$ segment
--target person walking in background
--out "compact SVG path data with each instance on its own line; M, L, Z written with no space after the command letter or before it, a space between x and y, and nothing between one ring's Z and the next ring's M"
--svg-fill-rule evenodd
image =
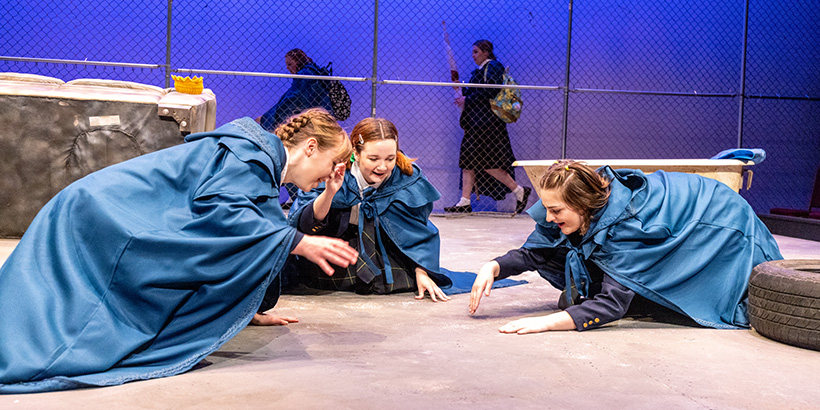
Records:
M446 212L461 213L472 213L471 194L474 190L477 195L487 195L501 201L508 192L515 194L516 202L515 214L521 213L525 208L532 188L519 186L513 177L512 164L515 160L505 122L493 113L489 101L500 92L500 88L485 88L465 87L461 98L456 98L456 104L463 108L460 118L460 125L464 130L459 156L459 167L462 171L462 196L455 205L443 208ZM471 73L470 84L503 84L504 67L496 58L493 51L493 44L487 40L478 40L472 46L472 57L478 68Z
M272 131L287 118L313 107L322 107L331 115L335 116L330 99L322 80L294 78L291 85L275 105L257 119L264 129ZM287 69L291 74L306 75L327 75L302 49L295 48L285 53L285 62Z
M261 124L264 129L271 132L286 119L309 108L316 107L324 108L331 115L335 116L331 101L322 80L294 78L288 90L282 95L277 103L261 116L257 118L257 122ZM295 48L285 53L285 62L287 69L291 74L308 75L327 75L302 49ZM297 190L296 186L292 184L285 184L288 196L281 206L286 209L291 206Z
M109 385L174 375L188 370L233 337L251 321L268 288L278 284L280 272L289 254L300 255L318 264L326 274L333 274L332 264L343 266L356 262L357 252L341 239L301 234L288 224L278 201L279 184L290 181L305 191L316 187L329 177L335 165L350 157L351 147L344 130L328 112L316 108L286 119L273 135L249 118L241 118L210 132L188 135L184 144L140 156L90 174L59 192L39 213L0 270L0 311L2 315L0 338L0 393L24 393ZM280 318L279 323L296 320Z

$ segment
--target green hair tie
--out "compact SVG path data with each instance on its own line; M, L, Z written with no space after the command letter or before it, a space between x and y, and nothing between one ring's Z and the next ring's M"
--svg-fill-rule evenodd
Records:
M351 164L353 162L355 162L355 153L353 154L351 154L350 160Z

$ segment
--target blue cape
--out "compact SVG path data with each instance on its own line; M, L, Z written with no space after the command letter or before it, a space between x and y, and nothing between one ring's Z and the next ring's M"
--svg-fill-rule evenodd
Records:
M335 115L330 98L326 90L322 80L294 78L291 85L275 105L261 116L260 123L266 130L273 130L291 116L299 113L308 108L315 107L321 107L327 110L331 115ZM303 75L330 75L327 71L311 61L305 64L296 74Z
M433 207L433 202L440 198L440 194L426 178L419 167L414 164L412 176L405 175L398 168L394 169L389 178L380 185L378 189L361 197L356 179L350 172L346 172L343 184L332 200L331 209L346 210L359 203L359 220L374 219L377 227L381 227L402 253L428 272L440 286L451 286L451 280L440 273L440 238L438 228L428 219ZM309 192L300 192L289 215L289 220L292 225L297 225L302 212L306 206L312 206L313 201L325 188L321 186ZM377 229L377 242L387 264L382 272L386 272L388 283L392 283L388 260L385 256L385 249ZM374 273L382 270L373 268Z
M245 327L255 313L271 280L275 279L291 249L296 230L288 225L278 201L279 185L286 154L280 140L246 117L211 132L189 135L187 143L142 156L95 172L59 192L40 212L0 271L0 393L22 393L120 384L129 381L167 376L186 371Z
M746 310L748 280L753 267L765 261L782 259L777 243L746 201L735 192L720 182L695 175L660 171L647 175L639 170L616 170L606 167L600 171L612 181L609 203L596 214L588 231L576 248L555 224L546 222L546 210L540 200L528 212L537 223L524 248L567 247L566 284L572 278L582 296L586 296L590 279L583 260L591 261L618 282L646 298L690 317L702 325L715 328L749 327Z

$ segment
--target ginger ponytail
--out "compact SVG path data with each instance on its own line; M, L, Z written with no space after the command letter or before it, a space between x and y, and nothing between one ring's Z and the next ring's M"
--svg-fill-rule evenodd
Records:
M402 173L409 176L413 174L412 162L413 162L417 159L411 159L405 155L402 151L397 151L396 163L396 167L400 169Z

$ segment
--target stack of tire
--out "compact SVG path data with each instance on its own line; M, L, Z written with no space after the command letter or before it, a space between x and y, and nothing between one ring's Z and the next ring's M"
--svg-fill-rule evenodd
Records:
M753 269L749 285L749 319L752 327L763 336L791 345L814 350L820 350L820 260L782 260L762 263Z

